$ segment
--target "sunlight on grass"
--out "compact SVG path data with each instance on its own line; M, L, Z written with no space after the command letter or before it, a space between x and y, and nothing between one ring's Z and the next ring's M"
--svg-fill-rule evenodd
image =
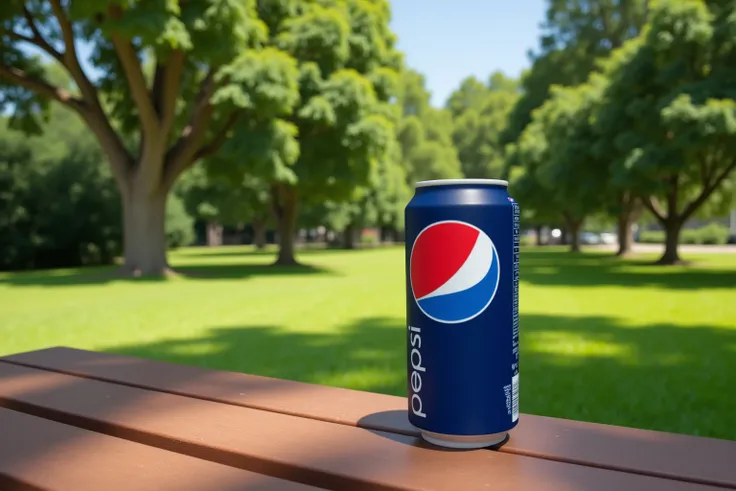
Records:
M358 390L371 390L372 387L379 386L389 386L404 383L404 378L396 373L398 372L388 367L384 369L355 370L317 377L314 383L343 387L347 387Z
M525 349L530 352L534 352L558 355L561 361L572 361L576 358L602 357L611 358L616 358L629 361L633 360L631 347L598 339L592 339L585 335L578 333L562 332L548 332L540 331L532 334L524 339L526 344Z
M172 355L187 356L195 356L216 355L224 350L226 347L221 344L210 342L199 342L195 341L182 345L176 345L171 347L170 352Z
M60 345L119 353L174 362L405 396L405 295L403 247L391 247L357 251L305 250L299 255L306 267L272 268L273 250L259 253L247 247L187 248L170 254L172 264L188 276L163 280L115 279L99 274L106 269L0 273L0 355ZM736 254L692 255L693 266L661 268L648 265L654 254L621 261L606 254L588 253L578 256L553 248L523 249L520 270L522 412L735 439L733 375L736 371Z

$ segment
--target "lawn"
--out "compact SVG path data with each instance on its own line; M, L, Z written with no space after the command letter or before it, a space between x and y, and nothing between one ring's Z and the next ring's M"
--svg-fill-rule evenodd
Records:
M303 251L301 258L309 268L271 269L272 252L258 253L243 247L183 249L172 254L172 263L191 275L168 280L114 280L85 271L54 271L0 275L0 355L60 345L91 349L398 395L405 395L403 249L398 247L356 251ZM664 269L646 264L651 256L622 261L600 254L573 255L550 249L524 249L521 260L521 406L522 412L723 438L736 439L736 255L693 255L694 265Z

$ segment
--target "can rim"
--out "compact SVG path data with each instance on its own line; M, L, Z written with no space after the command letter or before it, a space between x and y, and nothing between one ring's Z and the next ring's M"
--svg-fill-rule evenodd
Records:
M501 186L508 187L508 181L497 179L490 179L468 178L466 179L461 178L457 179L443 179L419 181L415 183L415 188L437 186L454 185L471 184L495 186Z

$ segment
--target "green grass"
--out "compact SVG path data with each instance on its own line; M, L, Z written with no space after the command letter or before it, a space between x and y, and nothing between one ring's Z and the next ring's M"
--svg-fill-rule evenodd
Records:
M172 263L193 275L169 280L113 280L87 272L67 271L0 274L0 355L62 345L400 395L405 395L403 248L396 247L357 251L303 251L301 258L309 268L271 269L272 255L233 247L216 249L185 249L172 254ZM552 249L527 249L521 257L521 404L523 412L699 435L736 439L736 255L693 255L694 266L661 268L646 264L653 256L623 262L601 254L572 255Z

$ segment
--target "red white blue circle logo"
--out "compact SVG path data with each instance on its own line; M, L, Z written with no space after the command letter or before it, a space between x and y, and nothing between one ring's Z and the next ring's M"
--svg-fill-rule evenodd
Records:
M412 247L410 258L410 282L414 298L421 311L429 318L440 323L452 324L465 322L479 316L491 303L498 288L500 273L498 254L490 237L480 229L468 223L459 221L440 221L432 224L423 229L417 236Z

